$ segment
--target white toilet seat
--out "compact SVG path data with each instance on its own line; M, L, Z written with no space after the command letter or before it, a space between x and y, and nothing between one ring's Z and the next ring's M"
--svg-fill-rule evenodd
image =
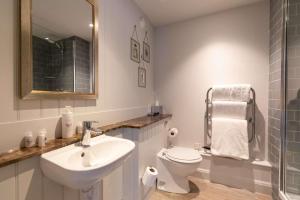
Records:
M165 156L169 159L176 162L185 163L189 164L201 162L202 160L202 158L199 151L195 150L191 148L179 147L173 147L171 148L166 150L165 152Z
M163 148L157 155L157 168L159 172L157 179L157 188L163 191L181 194L185 194L190 192L189 182L187 177L195 172L199 166L202 159L200 152L191 148L177 147L173 147L169 149Z

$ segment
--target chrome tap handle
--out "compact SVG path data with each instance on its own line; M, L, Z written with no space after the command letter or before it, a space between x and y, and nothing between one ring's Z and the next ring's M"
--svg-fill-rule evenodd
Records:
M93 123L100 123L97 121L83 121L83 128L85 128L85 127L89 129L91 129Z
M103 134L103 131L100 129L98 128L94 129L96 128L92 128L91 131L92 135L95 136L99 136Z
M97 121L85 121L81 122L83 123L83 130L82 139L85 134L87 129L88 130L91 130L92 128L92 124L95 123L100 123Z

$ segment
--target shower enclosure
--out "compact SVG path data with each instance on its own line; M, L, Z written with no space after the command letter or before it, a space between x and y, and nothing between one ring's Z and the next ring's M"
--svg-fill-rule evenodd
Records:
M281 87L282 91L282 98L281 96L282 103L281 140L280 179L281 198L289 200L300 200L300 0L287 0L284 2L283 17L283 25L284 31L283 43L283 52L282 59L283 57L282 70L282 83Z
M77 36L73 36L55 41L48 37L40 37L33 35L32 39L33 53L33 87L35 90L48 91L62 91L66 92L89 93L92 89L91 85L92 83L92 78L90 74L91 68L90 56L91 46L89 42Z

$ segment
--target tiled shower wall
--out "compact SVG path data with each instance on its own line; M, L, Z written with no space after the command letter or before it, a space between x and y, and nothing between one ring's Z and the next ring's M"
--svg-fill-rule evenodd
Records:
M300 39L300 1L294 1L290 0L289 3L289 19L287 27L287 69L288 74L287 85L287 111L288 109L287 118L288 121L287 126L287 142L286 157L287 161L286 178L286 189L287 193L300 194L300 94Z
M63 57L62 51L64 50L54 44L49 42L44 39L34 36L33 37L32 41L33 47L33 68L34 78L33 85L34 89L39 90L56 90L56 88L59 88L59 84L57 80L62 71L62 65Z
M91 86L90 82L91 78L90 74L91 68L90 55L90 44L89 42L78 37L73 37L76 43L76 60L75 58L76 65L76 92L86 92L84 93L90 92L90 86Z
M59 81L60 84L62 89L66 91L73 91L74 89L74 73L73 48L73 39L71 38L67 38L62 41L64 47L63 64L63 70L60 76Z
M63 69L63 73L61 74L62 78L60 78L60 85L62 85L63 89L69 91L73 91L74 87L74 60L76 67L75 71L76 83L75 88L76 92L83 92L87 93L90 92L91 86L90 82L91 78L90 73L91 69L90 62L90 43L87 41L75 36L68 38L63 40L64 48L63 65L64 65ZM75 60L73 59L75 54Z
M269 92L269 127L268 125L269 133L269 159L272 165L272 195L274 200L278 199L279 177L279 159L280 137L280 127L281 103L280 99L281 89L280 91L281 83L281 69L282 35L282 22L283 0L271 0L270 3L270 57Z
M75 36L65 39L59 41L55 44L34 36L33 39L33 53L34 85L34 89L39 90L48 90L53 91L57 90L72 91L74 90L74 61L76 65L75 74L76 80L76 84L75 88L76 92L83 92L87 93L90 92L90 82L91 78L90 73L91 69L90 62L90 43L87 41Z

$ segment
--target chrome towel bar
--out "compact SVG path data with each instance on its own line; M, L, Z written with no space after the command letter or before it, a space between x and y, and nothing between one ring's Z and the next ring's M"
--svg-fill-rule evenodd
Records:
M251 111L252 116L247 120L249 125L250 123L252 126L252 132L251 136L249 140L249 144L250 143L254 140L255 136L255 127L256 117L255 119L256 113L256 94L254 89L252 87L250 90L252 94L252 97L249 102L246 103L251 106L252 109L252 113ZM205 115L206 121L207 135L210 139L211 138L211 134L209 132L209 124L210 122L212 117L210 112L209 111L209 106L212 105L211 94L211 92L213 88L209 88L206 94L206 101L205 99L206 107L206 111Z

